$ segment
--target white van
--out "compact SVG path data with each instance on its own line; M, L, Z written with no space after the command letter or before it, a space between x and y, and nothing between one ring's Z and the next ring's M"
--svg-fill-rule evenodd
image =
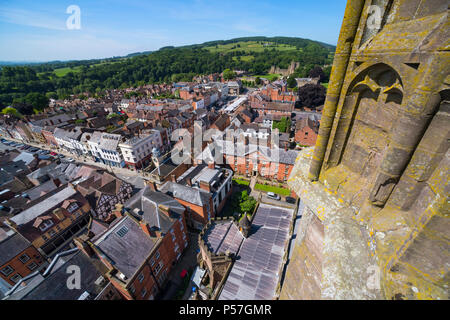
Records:
M277 201L281 200L281 197L278 195L272 192L268 192L267 195L269 198L276 200L279 200Z

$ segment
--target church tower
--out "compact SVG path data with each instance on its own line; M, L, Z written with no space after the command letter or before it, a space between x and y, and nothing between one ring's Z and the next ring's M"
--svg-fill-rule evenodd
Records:
M301 151L288 183L305 204L299 232L281 293L281 299L448 299L450 256L449 252L450 228L449 192L450 142L449 70L450 66L448 0L348 0L336 52L316 147Z

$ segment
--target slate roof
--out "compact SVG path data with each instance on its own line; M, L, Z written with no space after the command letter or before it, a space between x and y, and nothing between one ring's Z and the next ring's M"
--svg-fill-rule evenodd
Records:
M225 222L213 222L204 235L203 238L210 251L216 254L225 253L228 251L233 254L237 254L242 243L244 238L235 223L231 221Z
M184 213L185 209L178 201L166 194L159 192L155 192L146 187L131 198L125 203L124 207L129 209L133 215L149 224L151 228L152 226L160 230L164 233L167 233L174 224L174 219L177 219ZM168 208L170 213L170 218L157 206L161 205Z
M60 256L54 258L51 265L46 270L47 274L41 275L40 273L36 273L26 281L26 287L19 286L9 298L12 300L78 300L83 293L88 292L93 299L103 290L104 286L95 285L96 280L106 271L99 260L88 257L78 249L73 249L65 252ZM68 277L67 268L72 265L79 267L81 272L80 283L80 289L69 289L67 285L67 279Z
M249 238L244 239L237 254L238 257L233 266L226 280L218 300L272 300L275 296L276 288L281 276L279 272L283 261L283 258L289 238L289 232L293 213L292 209L281 208L266 204L260 204L252 223L252 227Z
M133 277L143 263L150 254L156 242L156 240L149 237L131 217L125 216L104 234L94 243L101 251L112 263L115 267L129 279ZM122 229L122 230L127 230L122 238L117 232Z
M55 207L69 197L74 196L77 192L74 188L69 185L68 186L55 190L57 191L44 200L36 203L31 203L29 207L20 213L10 219L11 220L18 225L22 225L27 223L33 220L41 215L45 212Z
M32 244L19 234L15 232L9 231L13 234L6 239L0 242L0 266L2 266L25 250Z
M160 189L161 192L167 193L175 198L177 198L199 206L203 206L209 203L211 196L209 192L199 189L187 186L182 185L169 181L164 184Z

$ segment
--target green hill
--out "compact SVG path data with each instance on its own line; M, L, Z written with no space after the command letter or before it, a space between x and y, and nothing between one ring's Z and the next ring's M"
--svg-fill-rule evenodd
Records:
M335 47L318 42L299 38L277 37L270 38L262 37L250 37L227 40L212 41L201 44L179 47L166 47L154 52L130 54L126 57L115 57L111 58L62 62L60 61L22 66L4 66L0 73L0 106L27 104L26 96L30 93L45 94L49 97L63 98L70 94L75 94L87 92L98 93L105 89L122 88L130 87L152 83L179 81L190 81L195 75L222 72L225 68L244 70L256 75L267 73L271 66L275 65L281 68L287 68L292 61L298 61L305 70L309 70L315 65L329 65L332 61Z

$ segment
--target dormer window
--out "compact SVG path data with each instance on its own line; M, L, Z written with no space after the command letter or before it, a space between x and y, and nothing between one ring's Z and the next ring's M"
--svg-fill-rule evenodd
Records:
M51 220L47 220L45 221L44 221L40 224L39 229L43 232L44 232L54 225L53 221Z
M71 213L72 213L78 209L79 207L77 203L72 203L72 205L71 203L67 209L68 212Z

